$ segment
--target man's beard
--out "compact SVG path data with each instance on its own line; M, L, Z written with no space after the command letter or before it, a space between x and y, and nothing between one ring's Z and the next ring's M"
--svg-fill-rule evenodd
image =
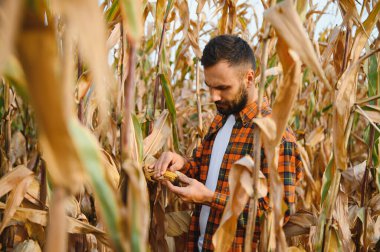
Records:
M227 115L234 114L239 112L246 106L248 99L248 94L247 90L244 86L243 84L242 84L238 94L236 96L232 101L228 101L222 102L224 101L219 101L215 102L218 112L223 115Z

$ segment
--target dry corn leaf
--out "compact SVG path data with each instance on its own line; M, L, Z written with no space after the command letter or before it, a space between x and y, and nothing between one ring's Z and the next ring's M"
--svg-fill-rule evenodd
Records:
M166 110L162 112L162 113L155 123L153 129L152 133L146 137L143 141L143 146L144 160L149 155L154 155L163 147L171 133L171 129L168 114L169 116L169 112Z
M127 211L123 217L129 224L128 231L132 237L135 237L129 244L132 251L138 250L145 251L148 238L148 232L150 217L149 205L149 198L146 181L142 165L144 151L144 146L142 133L140 123L135 115L131 114L129 125L133 125L129 129L129 138L131 139L132 149L132 158L124 161L121 167L127 175L128 179L128 194Z
M356 112L357 112L367 118L367 117L374 123L379 124L380 122L380 112L378 111L368 111L356 110Z
M311 173L311 167L310 161L308 155L306 151L301 144L297 143L297 147L300 152L301 157L303 165L303 171L305 175L305 178L307 182L315 193L317 194L315 195L319 195L319 193L317 190L316 182Z
M335 27L331 33L327 42L327 46L324 50L321 56L322 67L325 68L330 61L332 59L330 59L336 45L338 39L341 32L341 30L339 27Z
M26 140L23 134L19 131L18 131L14 133L11 139L10 154L10 158L11 164L14 164L16 160L20 158L26 154Z
M26 240L16 246L12 251L17 252L41 252L41 249L38 243L39 242L37 242L33 240Z
M81 141L83 135L74 137L75 130L69 131L68 126L68 122L71 117L71 109L67 108L67 92L64 92L65 87L61 82L59 76L60 72L55 71L59 63L54 33L49 26L45 27L40 19L36 27L27 27L27 30L22 34L19 47L26 72L33 89L32 96L39 121L41 129L40 140L44 152L44 156L48 164L48 169L55 183L75 192L83 182L84 176L81 162L87 165L86 161L92 162L87 158L84 160L80 160L78 151L81 150L73 140ZM65 237L65 232L64 224L58 221L52 229L54 232ZM41 46L40 41L46 46L43 46L44 50L39 50L34 47ZM52 246L53 241L48 239L47 245ZM117 210L116 206L107 209ZM95 187L100 190L104 188L102 186ZM117 215L105 215L111 218ZM110 193L106 198L110 200ZM58 218L53 218L53 220L61 220ZM42 54L42 60L38 59ZM61 154L66 152L66 156ZM91 163L91 168L95 163ZM35 62L41 62L36 65Z
M197 8L196 13L199 14L200 14L205 4L206 0L198 0L197 3Z
M360 65L358 63L359 57L368 39L367 34L371 32L380 14L380 2L378 2L373 9L364 23L362 27L358 27L355 37L350 55L351 65L347 68L338 82L337 85L338 90L335 95L335 99L333 113L334 118L333 123L334 139L333 143L334 153L334 160L337 168L344 170L347 168L347 150L345 144L345 131L349 116L356 99L356 94L357 84L356 80Z
M289 47L296 52L304 63L308 65L325 85L328 85L328 82L318 59L315 51L311 42L293 5L292 1L286 0L269 9L264 12L264 18L268 20L272 24L276 31L276 32Z
M40 206L41 205L40 196L40 181L35 178L34 178L30 185L29 186L25 195L25 199L26 199L32 203L36 206ZM47 207L49 204L47 201L46 203Z
M18 29L19 20L22 1L20 0L5 0L0 2L0 74L3 74L3 69L11 54L13 50L13 46L16 33Z
M236 25L236 16L237 18L236 7L237 7L236 5L238 0L229 0L228 2L227 0L229 10L228 17L228 32L229 34L233 33L234 30Z
M187 0L180 0L178 4L178 9L181 19L182 25L183 23L184 28L183 30L185 34L187 33L189 28L190 28L190 21L189 8Z
M339 0L339 5L343 11L345 18L346 21L352 19L356 25L360 26L361 24L359 14L358 14L354 0Z
M18 166L12 171L6 174L0 181L0 188L3 189L0 194L0 198L5 194L11 190L11 192L8 197L6 203L6 207L2 219L0 227L0 234L12 218L16 211L16 209L21 203L27 191L28 186L29 186L33 179L33 174L30 170L23 166Z
M248 155L237 161L233 164L228 178L230 193L229 199L223 213L219 226L212 239L215 251L228 251L230 248L234 239L237 226L237 221L239 216L246 206L248 201L249 197L253 197L253 188L252 186L253 182L252 171L254 167L254 160ZM258 198L264 197L268 194L267 182L266 178L260 170L259 173Z
M155 13L152 12L152 15L154 15L155 21L155 25L158 29L159 31L162 27L162 26L164 19L165 10L166 4L165 6L166 1L164 0L157 0L156 3Z
M368 205L372 212L372 216L376 217L376 216L380 215L380 194L378 194L376 195L369 200Z
M71 100L68 91L62 82L61 67L57 48L55 35L53 26L45 26L43 18L34 13L28 13L24 21L24 25L18 39L18 49L20 57L20 61L24 69L28 83L28 88L34 108L40 132L40 142L43 153L43 156L46 161L48 170L54 183L62 186L74 192L78 190L83 181L83 171L79 165L79 158L73 145L72 140L67 128L67 120L71 113ZM30 26L29 19L35 19Z
M349 221L349 225L350 229L353 229L355 227L357 219L358 219L359 212L362 211L362 207L361 209L357 204L350 204L348 208Z
M18 59L12 54L8 59L6 63L5 64L4 71L0 72L9 83L14 87L18 95L26 101L28 97L27 90L26 84L27 86L25 75L21 65Z
M268 69L266 69L265 73L265 77L267 78L271 76L276 76L281 74L282 72L282 68L280 66L276 66ZM258 75L255 79L255 83L258 83L261 77L261 75Z
M77 85L76 90L77 88L77 94L76 99L77 97L78 101L82 100L84 98L88 91L91 86L91 79L87 71L80 76L76 85Z
M149 213L140 210L143 209L147 209L147 195L146 182L141 168L142 154L142 134L139 121L132 113L130 116L127 116L128 124L131 125L126 133L128 135L129 143L127 148L132 147L131 152L130 159L123 160L121 167L127 175L128 181L128 201L127 206L135 205L132 207L128 207L126 212L124 213L123 217L129 224L127 229L131 236L135 237L128 245L133 250L145 250L145 246L147 237L147 222L149 222ZM139 200L135 199L139 196Z
M363 162L350 168L349 168L343 172L342 173L341 185L342 191L348 195L351 195L359 190L361 186L362 182L362 181L366 167L366 161ZM373 179L371 174L369 174L369 175L369 180Z
M46 233L44 227L40 225L27 221L25 223L24 221L24 226L30 239L32 239L36 241L38 241L39 244L42 248L45 244L46 236Z
M198 42L197 35L198 31L195 29L189 29L189 32L187 33L190 44L194 52L194 53L198 58L199 60L202 56L202 53Z
M112 184L113 189L116 191L119 185L120 179L120 174L118 170L118 168L112 157L104 150L103 149L102 161L105 171L105 175L107 178L107 182L108 180L111 186Z
M23 165L19 165L10 172L9 172L3 176L0 180L0 197L2 197L13 189L14 189L17 184L25 178L33 175L32 171L31 171L24 166Z
M117 23L112 30L107 40L106 45L108 51L114 47L115 47L118 42L120 42L121 30L120 30L121 28L120 23Z
M86 234L86 238L87 248L89 251L96 251L98 248L98 244L97 240L95 236L91 234Z
M330 230L327 230L326 240L327 239L325 246L325 251L329 252L333 252L340 251L341 249L340 243L341 243L337 233L337 230L333 227L331 227Z
M138 239L133 240L130 245L132 250L140 249L142 251L146 251L146 246L148 239L148 231L150 219L149 202L149 198L146 181L143 170L136 161L128 160L122 164L122 168L128 176L128 199L127 206L128 206L125 218L130 220L129 221L130 225L129 229L133 231L137 236L138 234ZM129 219L132 219L133 217L133 221Z
M167 223L166 232L167 235L172 237L181 235L184 233L188 232L191 218L190 212L188 211L177 211L175 212L165 213L165 218Z
M286 237L291 237L305 234L309 234L311 226L315 226L318 220L316 216L312 213L304 210L301 210L291 215L288 221L284 226L284 230Z
M83 234L90 233L95 235L99 241L109 246L110 243L106 233L103 231L91 225L86 223L67 216L68 223L67 232L74 234ZM40 210L27 208L17 207L16 212L12 218L13 219L20 222L29 222L40 225L46 228L48 221L48 212ZM0 209L5 209L5 204L0 202Z
M367 224L367 240L365 244L368 246L363 248L366 250L370 249L368 248L374 249L380 238L380 219L378 216L376 219L372 217L369 215L367 218L368 223ZM363 237L360 238L363 240Z
M140 1L126 0L121 0L120 4L121 10L122 16L123 14L124 25L126 28L127 35L130 41L135 42L133 43L139 42L140 38L142 34L143 27L142 26L142 12L141 3Z
M306 137L306 145L311 146L309 147L313 147L315 146L324 140L325 136L324 131L324 127L322 126L320 126L316 128Z
M285 251L290 252L306 252L306 250L302 248L291 246L293 247L290 247Z
M335 202L335 207L333 213L333 217L337 222L339 226L339 228L337 231L338 236L340 239L342 243L342 247L343 251L352 251L354 250L353 243L351 239L351 233L349 225L346 224L349 223L348 206L348 194L339 191Z
M333 61L330 63L333 65L338 76L341 76L343 70L343 63L345 55L345 50L349 51L352 45L352 40L348 39L346 44L346 37L349 35L346 30L340 29L340 31L335 45L333 49Z
M287 246L282 228L283 213L282 209L283 195L283 183L279 177L277 169L278 165L279 147L291 113L299 88L301 81L300 77L301 71L301 65L297 53L289 49L285 41L284 42L280 37L277 44L277 50L284 72L284 79L277 89L277 95L273 105L272 117L258 118L252 119L260 128L262 132L261 136L263 140L265 154L268 161L270 186L270 192L277 192L275 193L270 193L271 200L269 204L273 207L274 217L273 223L276 239L276 243L270 242L269 246L275 245L279 250L285 250ZM274 249L272 246L267 249Z
M66 215L70 217L77 218L77 217L81 212L80 208L79 203L74 196L69 196L67 200L65 202L64 206Z
M95 90L95 96L97 101L100 119L99 123L107 122L107 113L109 105L107 99L110 89L116 88L115 83L108 65L106 41L106 29L102 13L96 1L89 0L79 1L69 0L71 1L61 1L53 0L51 2L51 6L55 13L59 14L64 22L66 29L66 35L71 41L76 40L78 44L80 53L83 58L85 63L88 64L93 79Z
M224 2L224 4L221 4L222 10L222 15L218 22L218 26L219 34L226 34L227 32L226 28L228 19L228 6L227 2Z

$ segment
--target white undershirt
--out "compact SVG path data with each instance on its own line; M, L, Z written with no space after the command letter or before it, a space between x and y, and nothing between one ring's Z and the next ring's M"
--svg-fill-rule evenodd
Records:
M220 169L223 159L225 153L229 142L233 127L235 123L235 119L234 115L230 115L226 122L223 126L218 132L214 141L212 149L207 177L206 181L205 186L212 191L216 190L217 183ZM210 206L202 205L199 219L200 233L198 244L199 251L202 251L203 241L208 219L210 212Z

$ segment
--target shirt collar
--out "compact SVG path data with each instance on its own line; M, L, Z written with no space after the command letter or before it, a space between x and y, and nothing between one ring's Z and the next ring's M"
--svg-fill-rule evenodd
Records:
M257 117L258 113L258 105L256 101L247 105L239 112L235 114L236 122L240 120L243 124L245 126L251 122L253 118ZM215 117L210 127L210 134L214 133L220 129L224 124L226 121L228 117L227 115L223 115L219 113L215 116ZM270 114L271 110L269 106L269 102L267 97L264 97L263 100L261 107L261 113L265 116L269 114Z
M235 114L235 116L237 120L240 118L244 126L245 126L252 121L253 118L257 117L258 113L258 105L257 101L256 101L249 104L243 109L239 112L240 113ZM264 96L261 106L261 112L263 116L267 115L268 113L266 112L270 111L269 102L267 98L265 97Z

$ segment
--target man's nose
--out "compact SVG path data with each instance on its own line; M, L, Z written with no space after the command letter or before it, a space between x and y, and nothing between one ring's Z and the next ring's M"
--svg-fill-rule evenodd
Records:
M220 93L216 90L210 90L210 94L212 102L216 102L221 100L221 98Z

